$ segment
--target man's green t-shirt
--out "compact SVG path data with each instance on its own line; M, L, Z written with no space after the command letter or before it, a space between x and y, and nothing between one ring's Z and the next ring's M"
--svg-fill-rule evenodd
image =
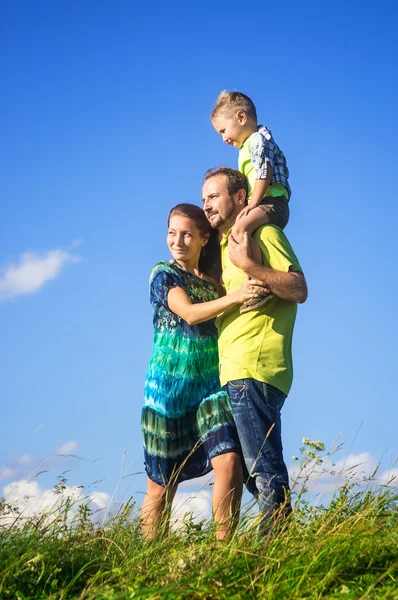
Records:
M220 381L222 385L237 379L252 378L272 385L286 394L290 391L293 376L292 353L292 338L297 309L296 303L273 296L263 307L240 315L238 307L222 313L216 320L219 336ZM253 236L262 251L264 265L283 272L302 270L289 242L282 230L274 225L266 225L257 230ZM244 272L233 265L229 257L228 244L229 233L221 241L223 280L227 293L238 290L246 277Z

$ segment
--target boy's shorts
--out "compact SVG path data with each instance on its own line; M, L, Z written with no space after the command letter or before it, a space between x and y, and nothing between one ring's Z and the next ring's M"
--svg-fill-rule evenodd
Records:
M269 196L265 196L259 206L266 214L268 218L269 223L277 226L284 229L288 222L290 213L288 200L284 196L274 197Z

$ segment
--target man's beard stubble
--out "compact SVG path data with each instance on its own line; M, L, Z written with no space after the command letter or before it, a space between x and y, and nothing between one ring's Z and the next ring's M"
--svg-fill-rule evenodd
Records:
M230 221L234 212L235 208L234 201L233 203L233 198L229 197L229 203L226 208L224 216L221 216L219 212L214 213L215 219L212 221L210 221L209 217L206 215L213 229L218 229ZM231 228L234 223L231 223Z

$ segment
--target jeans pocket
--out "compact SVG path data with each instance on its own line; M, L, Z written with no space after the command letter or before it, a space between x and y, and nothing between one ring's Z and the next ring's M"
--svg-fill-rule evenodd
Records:
M240 390L246 387L247 384L245 379L236 379L238 380L229 381L228 383L228 387L230 387L234 390Z
M263 382L263 390L265 402L268 406L277 411L280 412L284 404L286 397L284 393L270 385Z
M236 418L236 413L237 407L244 406L247 393L247 381L243 379L237 380L229 381L227 385L227 389L234 415Z

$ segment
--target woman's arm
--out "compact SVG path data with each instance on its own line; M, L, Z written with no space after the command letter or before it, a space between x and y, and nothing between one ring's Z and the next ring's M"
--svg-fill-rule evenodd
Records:
M256 297L264 295L268 291L263 282L254 280L246 280L240 289L225 296L217 299L202 303L192 304L190 298L182 288L178 287L174 287L169 290L167 299L170 310L179 316L190 325L197 324L206 321L215 317L226 310L236 305L240 305L247 300Z

